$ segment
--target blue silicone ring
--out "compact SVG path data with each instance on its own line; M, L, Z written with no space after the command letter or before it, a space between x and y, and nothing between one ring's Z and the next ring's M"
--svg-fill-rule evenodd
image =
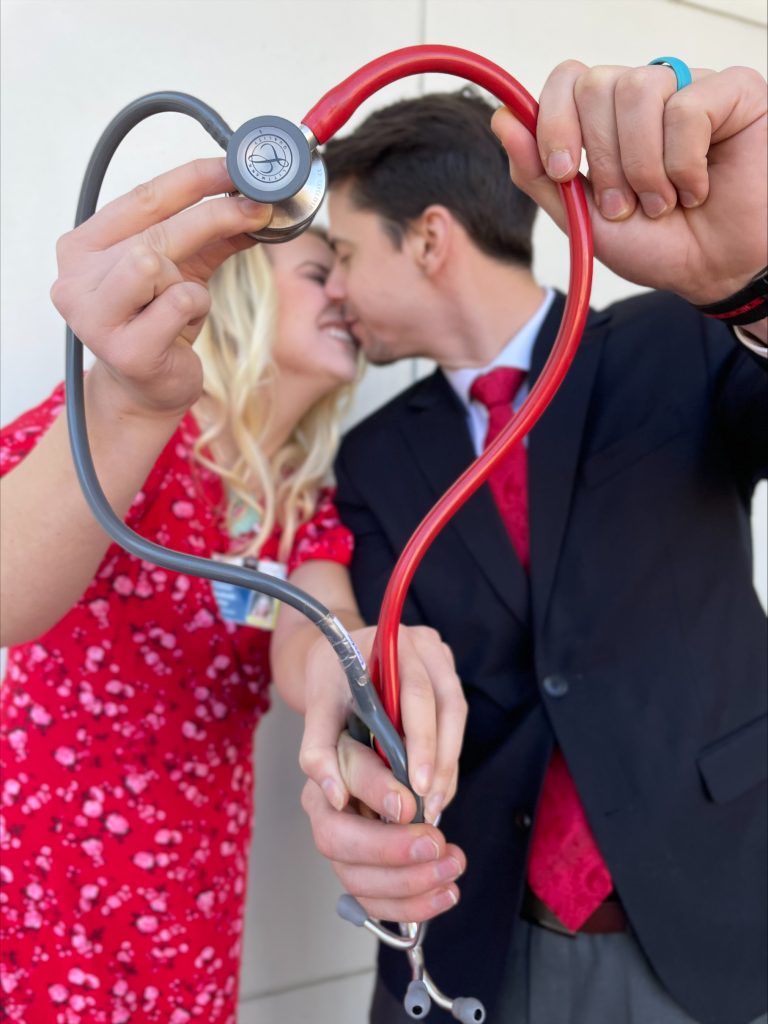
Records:
M664 65L670 67L673 71L676 77L677 83L677 91L692 83L692 76L689 68L687 64L678 58L667 56L663 56L650 61L648 65Z

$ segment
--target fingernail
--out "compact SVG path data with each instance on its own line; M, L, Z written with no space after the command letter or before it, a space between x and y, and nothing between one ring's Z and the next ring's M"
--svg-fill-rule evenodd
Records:
M440 813L443 807L444 801L442 794L433 794L427 799L425 806L425 815L428 821L434 824Z
M652 218L658 217L665 213L669 207L665 199L660 194L652 193L640 193L639 196L643 209L646 215Z
M438 892L432 899L432 905L435 910L446 910L455 906L458 901L458 897L453 889L448 889Z
M238 202L241 209L248 217L264 217L266 212L266 208L264 204L256 202L245 197L241 197Z
M412 859L418 861L429 861L437 859L440 851L437 842L429 836L421 836L412 844L410 852Z
M609 220L618 219L624 216L628 213L630 208L626 197L622 191L618 189L610 188L605 190L601 193L599 206L602 216Z
M321 787L327 799L336 810L342 810L344 805L344 796L339 786L333 778L327 778L321 783Z
M385 812L390 822L399 823L401 811L401 799L400 794L394 791L390 791L386 795L383 802Z
M548 155L547 162L547 171L550 177L556 179L560 179L570 173L574 166L572 157L568 150L555 150Z
M687 208L693 208L699 206L701 201L697 196L692 193L685 191L679 192L679 198L682 205Z
M445 860L441 861L436 865L435 870L438 880L443 881L451 881L458 877L462 872L462 866L454 857L450 857Z
M422 764L415 770L412 781L415 790L421 796L425 795L428 791L432 780L432 768L430 764Z

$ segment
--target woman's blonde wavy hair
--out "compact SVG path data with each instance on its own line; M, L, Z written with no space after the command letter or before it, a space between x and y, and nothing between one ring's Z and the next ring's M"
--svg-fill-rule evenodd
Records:
M277 299L272 266L263 246L258 245L228 258L210 279L211 309L194 347L203 362L205 394L214 401L213 419L203 428L193 448L194 458L221 478L229 494L227 517L231 526L238 502L254 510L258 518L255 538L238 554L256 556L277 524L282 528L278 558L287 561L298 527L312 516L320 488L328 482L332 463L340 437L341 420L350 403L354 385L343 385L326 395L309 409L282 447L269 458L262 452L271 421L270 387L278 371L272 356L277 320ZM227 433L235 444L236 458L231 468L217 464L209 454L217 438Z

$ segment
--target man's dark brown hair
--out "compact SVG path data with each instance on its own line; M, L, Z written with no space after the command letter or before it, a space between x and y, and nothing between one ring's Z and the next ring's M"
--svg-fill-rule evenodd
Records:
M436 93L395 103L370 115L355 131L345 137L331 139L324 152L331 187L349 183L352 199L360 208L378 212L398 249L409 226L431 204L443 205L451 211L481 251L500 260L530 266L532 255L531 233L537 207L532 200L514 186L510 180L506 153L489 127L494 107L479 95L466 89L452 93Z

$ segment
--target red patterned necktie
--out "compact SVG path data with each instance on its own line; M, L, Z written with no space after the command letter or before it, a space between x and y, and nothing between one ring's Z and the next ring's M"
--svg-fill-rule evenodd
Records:
M612 880L595 842L573 781L560 749L556 747L546 773L533 834L528 869L528 882L534 892L570 930L575 931L587 920L612 890ZM488 478L490 488L519 558L527 571L529 560L529 544L526 449L521 439ZM512 368L500 367L476 378L469 395L489 408L489 421L485 447L493 441L512 418L512 401L526 376L525 371Z
M497 466L487 480L515 550L526 572L529 564L529 543L527 493L527 468L525 447L521 439ZM476 378L470 390L470 397L486 406L489 416L485 448L493 441L512 418L512 401L527 375L524 370L506 367L500 367Z

